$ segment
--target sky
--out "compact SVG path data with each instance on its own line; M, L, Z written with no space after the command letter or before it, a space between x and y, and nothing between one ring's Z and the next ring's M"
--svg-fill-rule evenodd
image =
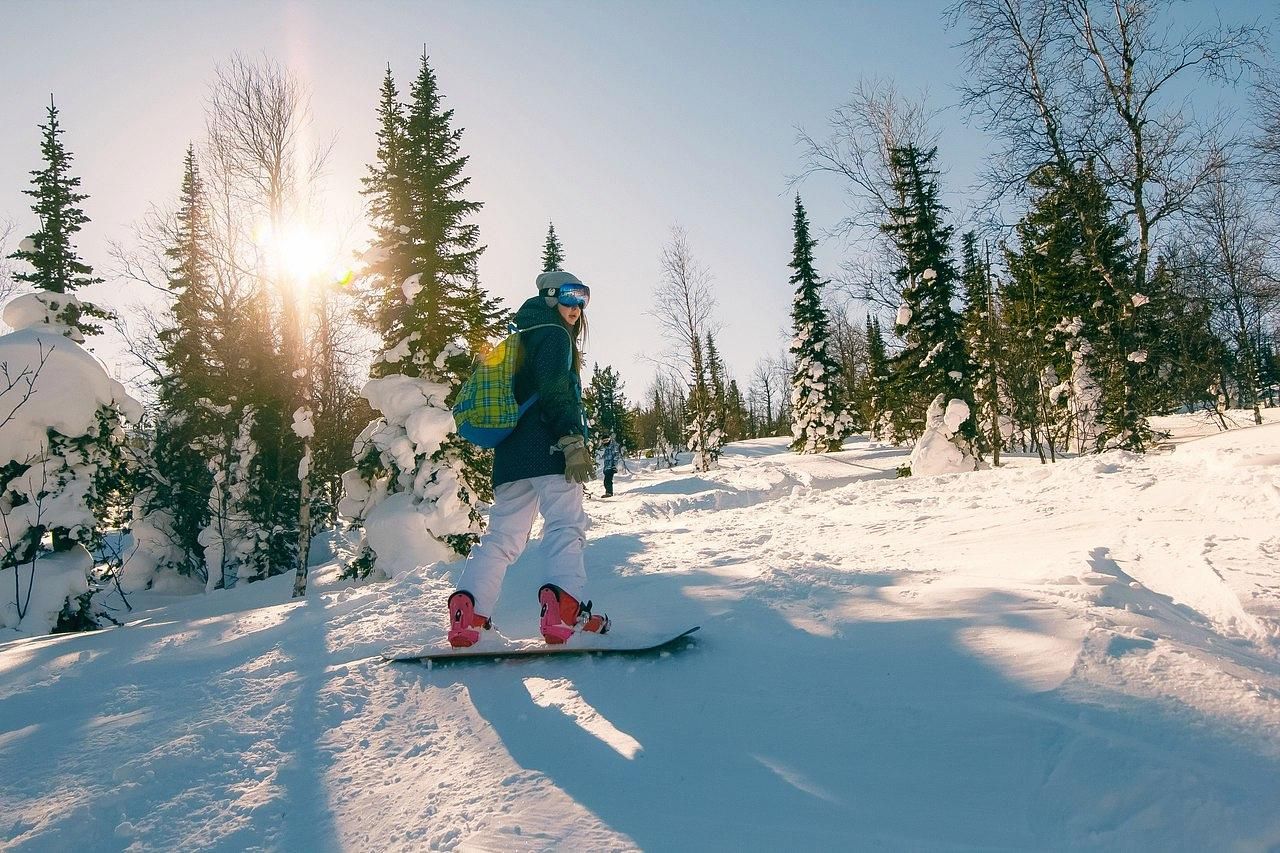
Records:
M720 349L744 389L755 363L788 345L793 196L800 191L818 237L845 213L842 187L832 178L789 181L803 166L797 127L824 136L827 118L862 77L891 78L906 95L926 94L938 117L946 198L958 212L990 143L962 120L953 87L962 68L961 34L944 25L945 1L733 2L726 0L503 2L89 2L6 0L0 7L0 222L14 221L20 237L36 227L24 190L39 162L39 124L53 92L92 222L79 235L80 254L108 281L85 295L118 310L153 296L113 275L108 242L126 243L150 206L171 203L178 193L185 146L204 137L204 103L216 68L235 54L278 60L310 87L316 140L335 140L324 183L323 220L335 252L349 258L363 232L359 180L374 157L377 95L387 64L406 93L425 48L469 159L467 197L485 204L475 219L487 248L479 264L480 283L514 308L532 292L548 222L554 222L570 270L593 287L587 362L616 367L632 401L645 396L665 343L652 316L660 253L677 225L685 230L695 257L712 275ZM820 273L831 277L849 249L833 237L819 246ZM126 381L132 373L108 338L94 348ZM1228 19L1257 16L1260 5L1234 0L1216 5ZM1215 4L1187 4L1201 14Z

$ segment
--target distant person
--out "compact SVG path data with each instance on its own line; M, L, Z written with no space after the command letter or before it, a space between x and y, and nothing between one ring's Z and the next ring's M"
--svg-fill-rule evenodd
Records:
M589 520L583 509L583 484L594 477L594 461L587 452L581 397L581 339L585 337L590 289L567 271L542 272L535 280L539 295L525 301L514 318L521 340L522 361L514 376L514 397L521 404L538 394L537 402L521 417L514 431L495 448L493 471L494 497L488 528L468 557L456 591L447 599L450 616L449 641L453 647L469 647L480 639L480 629L489 629L505 573L526 547L535 513L543 516L543 550L547 567L547 582L537 591L541 612L540 630L547 643L562 644L578 630L604 634L609 628L608 616L592 613L591 602L582 603L586 585L583 551Z
M603 497L613 497L613 480L621 454L621 451L612 433L606 439L602 449L602 465L604 484Z

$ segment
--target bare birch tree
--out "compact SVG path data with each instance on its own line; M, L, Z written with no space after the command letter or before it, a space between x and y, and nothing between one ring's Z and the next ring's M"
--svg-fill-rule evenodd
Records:
M962 100L1001 142L985 168L994 203L1011 195L1026 197L1030 177L1045 168L1054 169L1065 182L1082 232L1083 252L1120 311L1104 323L1120 358L1110 369L1114 376L1112 441L1131 449L1143 449L1151 436L1141 395L1137 354L1130 351L1161 239L1167 240L1213 171L1212 150L1231 142L1217 139L1221 125L1199 120L1177 93L1195 74L1230 84L1252 64L1263 34L1257 26L1176 26L1169 19L1174 0L958 0L948 14L967 27L967 65ZM1115 245L1091 210L1085 175L1096 176L1130 243L1131 263L1109 263Z
M1174 0L959 0L948 12L954 22L966 25L967 72L961 89L965 103L1002 143L987 164L985 175L997 198L1026 192L1028 177L1044 166L1055 166L1064 176L1090 163L1134 239L1135 257L1131 281L1114 283L1140 293L1149 272L1161 228L1183 213L1214 167L1211 151L1227 143L1217 137L1221 126L1197 119L1176 91L1192 74L1231 84L1250 66L1261 45L1262 30L1255 26L1175 27L1167 18Z
M774 435L778 419L775 408L783 396L783 389L786 385L780 384L779 371L775 360L769 357L765 357L757 361L752 373L748 393L748 404L759 435Z
M673 348L675 358L683 362L683 369L679 371L689 389L688 397L690 445L695 454L694 465L697 470L706 471L712 466L718 451L717 425L714 424L706 366L703 357L703 342L707 333L715 331L713 317L715 299L710 287L711 276L708 270L697 262L689 245L686 233L677 226L672 229L671 239L659 255L662 278L654 293L655 305L651 313L658 322L662 335Z
M15 222L7 220L0 220L0 305L6 303L18 290L18 285L13 276L12 262L8 257L12 251L9 244L16 228Z
M841 288L855 297L895 311L901 302L899 290L890 272L900 260L878 226L888 219L891 208L903 206L904 201L895 190L889 157L893 148L913 144L925 151L935 146L939 134L934 125L935 112L926 107L926 95L914 99L903 94L892 80L862 78L844 103L834 109L829 117L826 137L818 137L802 128L796 129L804 164L799 174L792 178L792 186L813 175L830 175L842 181L849 213L831 231L850 242L858 252L844 263L835 279Z
M1262 77L1254 87L1252 98L1256 119L1256 133L1252 141L1254 171L1271 192L1273 202L1280 201L1280 72L1273 72Z
M1280 237L1274 216L1262 206L1260 195L1248 186L1239 166L1222 155L1192 204L1184 254L1189 260L1199 293L1210 300L1215 334L1234 349L1239 399L1252 408L1255 424L1261 424L1262 391L1259 371L1264 320L1275 317L1280 306L1280 273L1274 251Z
M303 343L311 318L303 283L290 281L290 271L284 269L277 248L288 228L307 223L332 142L318 145L313 136L309 97L301 81L269 58L254 63L238 55L217 69L207 108L207 135L228 199L236 201L240 215L260 219L253 225L260 230L265 222L269 238L266 257L255 251L259 265L256 278L268 287L257 287L260 303L279 305L278 329L282 362L289 367L281 377L286 384L293 379L294 389L280 388L282 400L294 399L298 416L310 412L313 368ZM299 473L299 541L295 596L304 593L310 528L310 477ZM279 480L282 484L296 465L293 452L282 452L277 456ZM310 463L309 436L303 436L305 462Z

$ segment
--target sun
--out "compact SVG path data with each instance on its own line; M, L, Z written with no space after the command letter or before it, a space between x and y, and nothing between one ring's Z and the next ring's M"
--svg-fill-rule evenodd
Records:
M261 228L257 236L258 242L268 250L278 271L300 285L306 286L318 275L327 269L332 259L326 243L312 230L302 223L290 223L276 232L268 226Z
M279 241L278 252L282 268L296 280L300 282L308 282L327 268L330 258L324 241L312 231L303 226L291 226L286 228Z

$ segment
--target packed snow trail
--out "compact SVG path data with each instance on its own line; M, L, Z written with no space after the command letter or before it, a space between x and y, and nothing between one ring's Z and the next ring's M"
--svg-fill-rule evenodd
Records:
M306 602L289 602L287 577L197 599L150 601L129 628L0 644L0 845L12 850L289 849L791 849L799 845L902 849L1275 849L1280 836L1280 425L1208 438L1144 457L1121 453L944 477L893 479L907 452L854 439L841 454L796 458L779 438L734 445L712 473L643 471L619 477L615 499L591 502L590 595L622 625L703 625L697 645L668 658L556 660L433 669L372 660L389 641L442 639L449 572L425 568L383 583L341 584L323 567ZM534 636L541 568L536 542L510 572L494 622L509 636Z

